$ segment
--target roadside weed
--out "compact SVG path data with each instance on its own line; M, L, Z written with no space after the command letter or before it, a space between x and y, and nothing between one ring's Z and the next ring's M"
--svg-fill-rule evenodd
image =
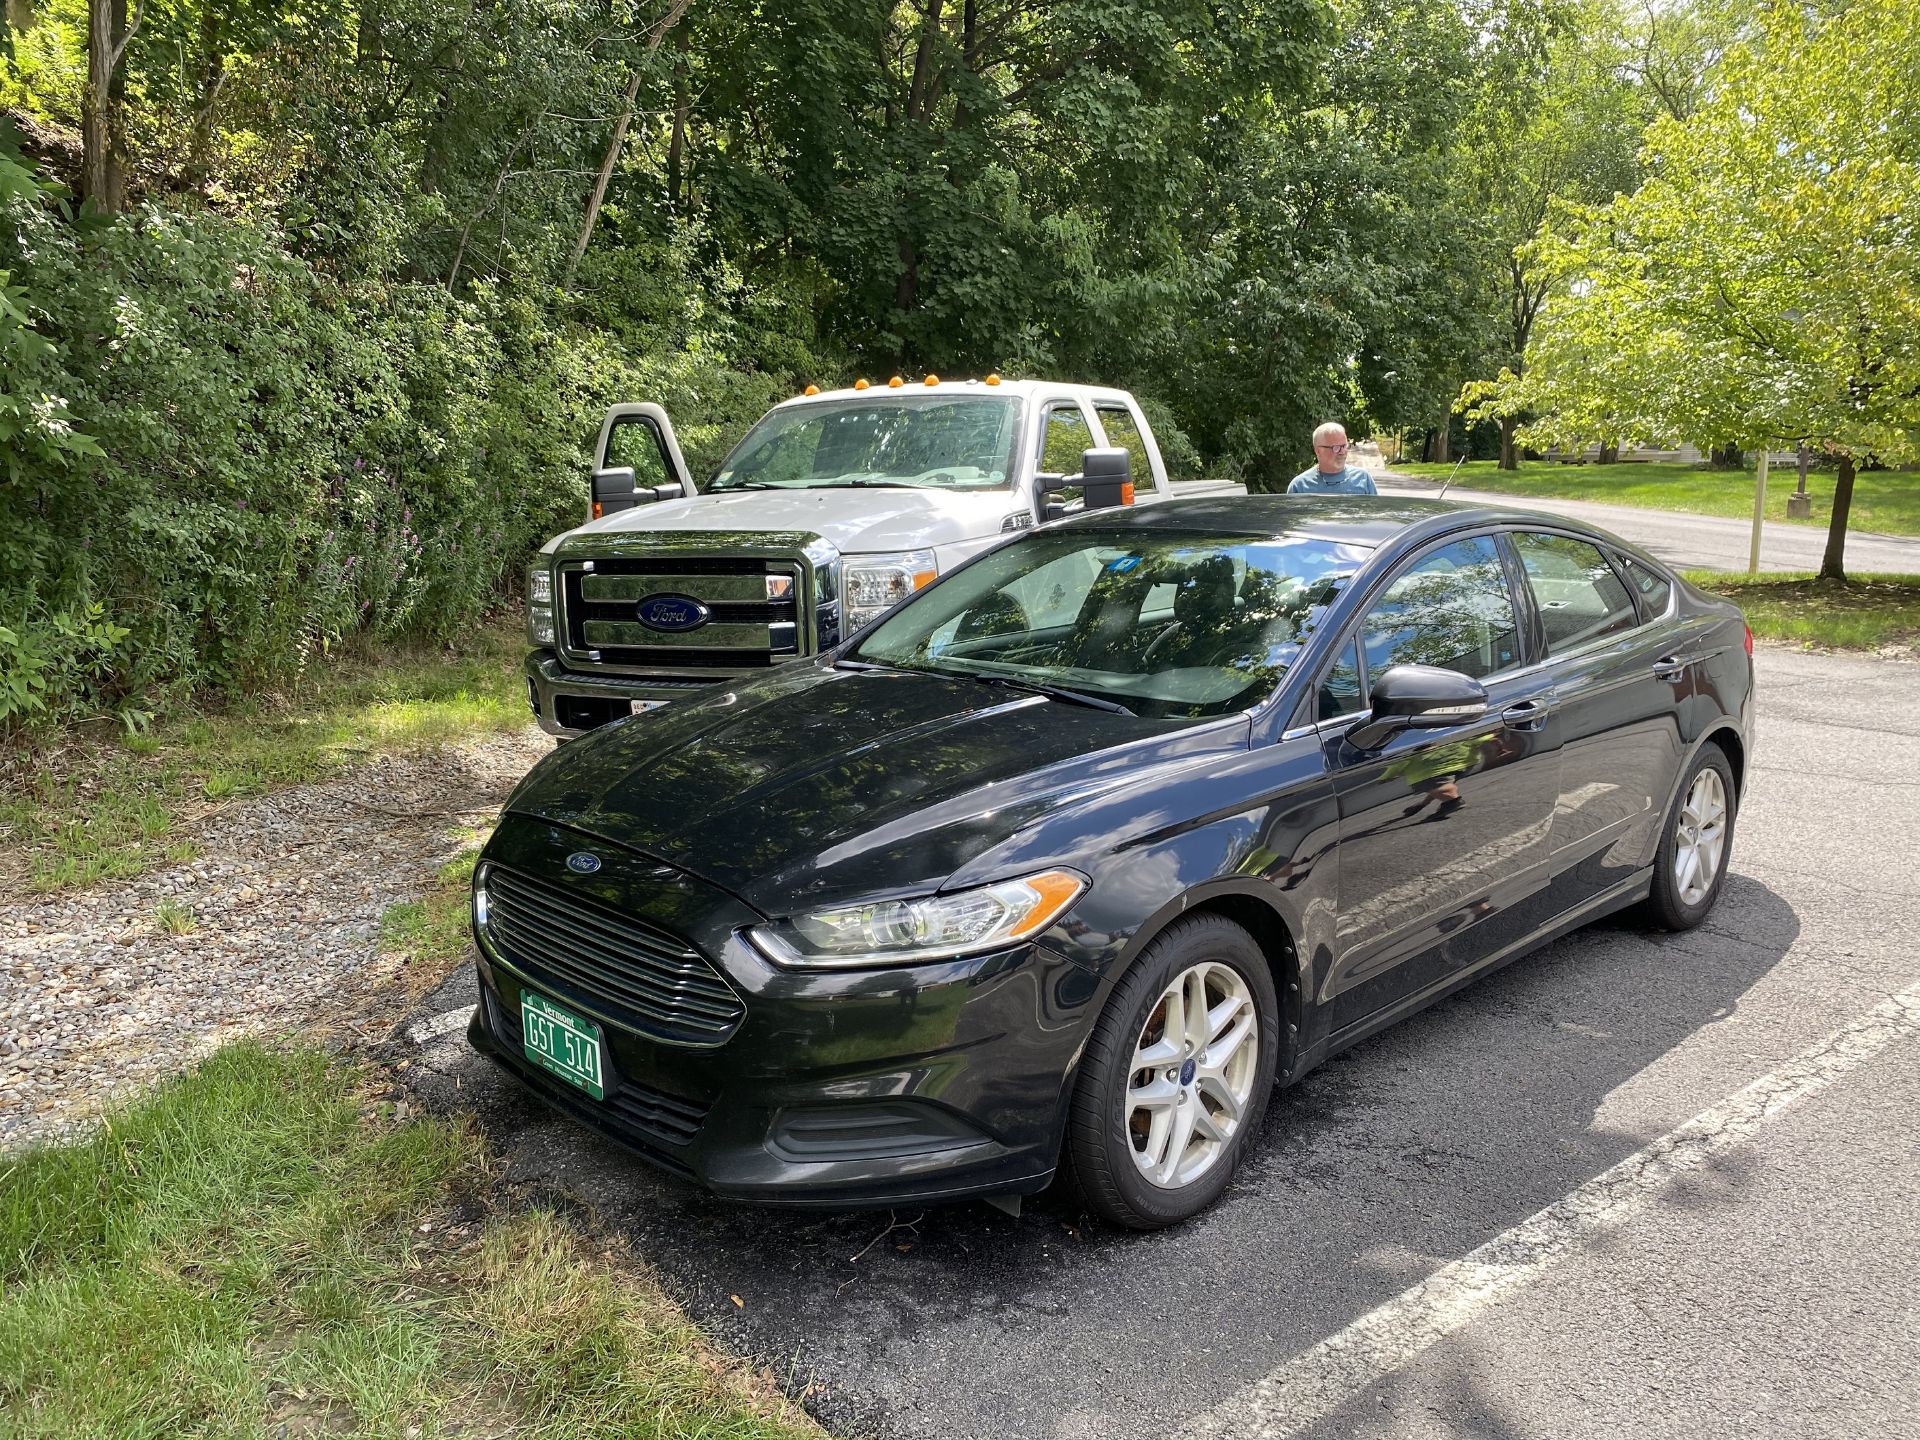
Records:
M376 1077L305 1048L282 1050L242 1041L115 1114L87 1141L28 1150L0 1165L0 1434L16 1437L314 1434L434 1437L452 1432L562 1437L700 1436L763 1440L821 1433L763 1384L717 1356L640 1271L548 1212L492 1214L488 1156L466 1124L434 1119L391 1124L371 1088Z
M380 950L399 954L414 962L430 962L442 968L467 956L469 944L470 881L480 847L475 842L441 866L422 900L393 904L381 915L376 939ZM470 837L485 839L481 832L467 832Z
M156 926L164 933L176 936L182 936L192 932L197 927L197 920L189 907L172 897L164 897L154 906L153 916Z

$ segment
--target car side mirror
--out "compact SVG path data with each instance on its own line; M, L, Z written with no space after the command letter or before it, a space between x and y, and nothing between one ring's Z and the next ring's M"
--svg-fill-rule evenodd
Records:
M1099 447L1083 450L1080 480L1087 510L1131 505L1134 500L1130 453L1120 447Z
M1054 472L1040 472L1035 477L1037 490L1043 495L1061 492L1079 484L1080 477Z
M1399 665L1388 668L1371 687L1371 706L1367 718L1346 733L1345 741L1363 753L1376 751L1394 736L1409 728L1444 728L1472 722L1485 716L1489 705L1484 687L1476 680L1457 671L1423 665Z
M637 488L635 469L630 466L604 468L595 472L592 479L592 504L594 518L632 508L643 503L650 503L659 498L653 487Z

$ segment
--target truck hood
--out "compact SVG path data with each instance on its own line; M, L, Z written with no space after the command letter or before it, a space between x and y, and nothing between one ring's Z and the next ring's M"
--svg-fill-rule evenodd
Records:
M731 491L642 506L594 521L560 538L657 532L809 532L824 537L845 553L875 553L930 548L999 533L1005 518L1022 508L1011 489L971 491L861 487L782 491L764 490Z
M538 763L507 802L508 811L556 823L679 866L731 891L765 914L779 915L856 896L934 890L968 863L1059 807L1126 786L1153 785L1202 756L1247 749L1246 717L1210 722L1139 718L1086 709L976 681L912 674L844 671L810 663L593 731Z

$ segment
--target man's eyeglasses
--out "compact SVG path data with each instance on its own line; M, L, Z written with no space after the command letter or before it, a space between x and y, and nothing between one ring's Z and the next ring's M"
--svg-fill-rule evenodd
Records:
M1346 443L1334 444L1318 443L1314 448L1327 451L1334 454L1342 454L1347 452L1350 446Z

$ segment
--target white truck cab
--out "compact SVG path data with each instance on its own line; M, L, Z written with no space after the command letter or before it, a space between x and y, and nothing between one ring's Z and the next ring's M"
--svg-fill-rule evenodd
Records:
M529 696L541 727L560 737L830 648L907 595L1006 536L1077 508L1081 472L1089 462L1125 480L1121 503L1152 503L1175 494L1241 493L1242 487L1222 482L1170 482L1151 427L1127 391L1045 381L943 380L930 376L806 394L773 407L736 445L713 476L696 486L664 409L647 403L614 406L600 427L587 523L546 543L528 575Z

